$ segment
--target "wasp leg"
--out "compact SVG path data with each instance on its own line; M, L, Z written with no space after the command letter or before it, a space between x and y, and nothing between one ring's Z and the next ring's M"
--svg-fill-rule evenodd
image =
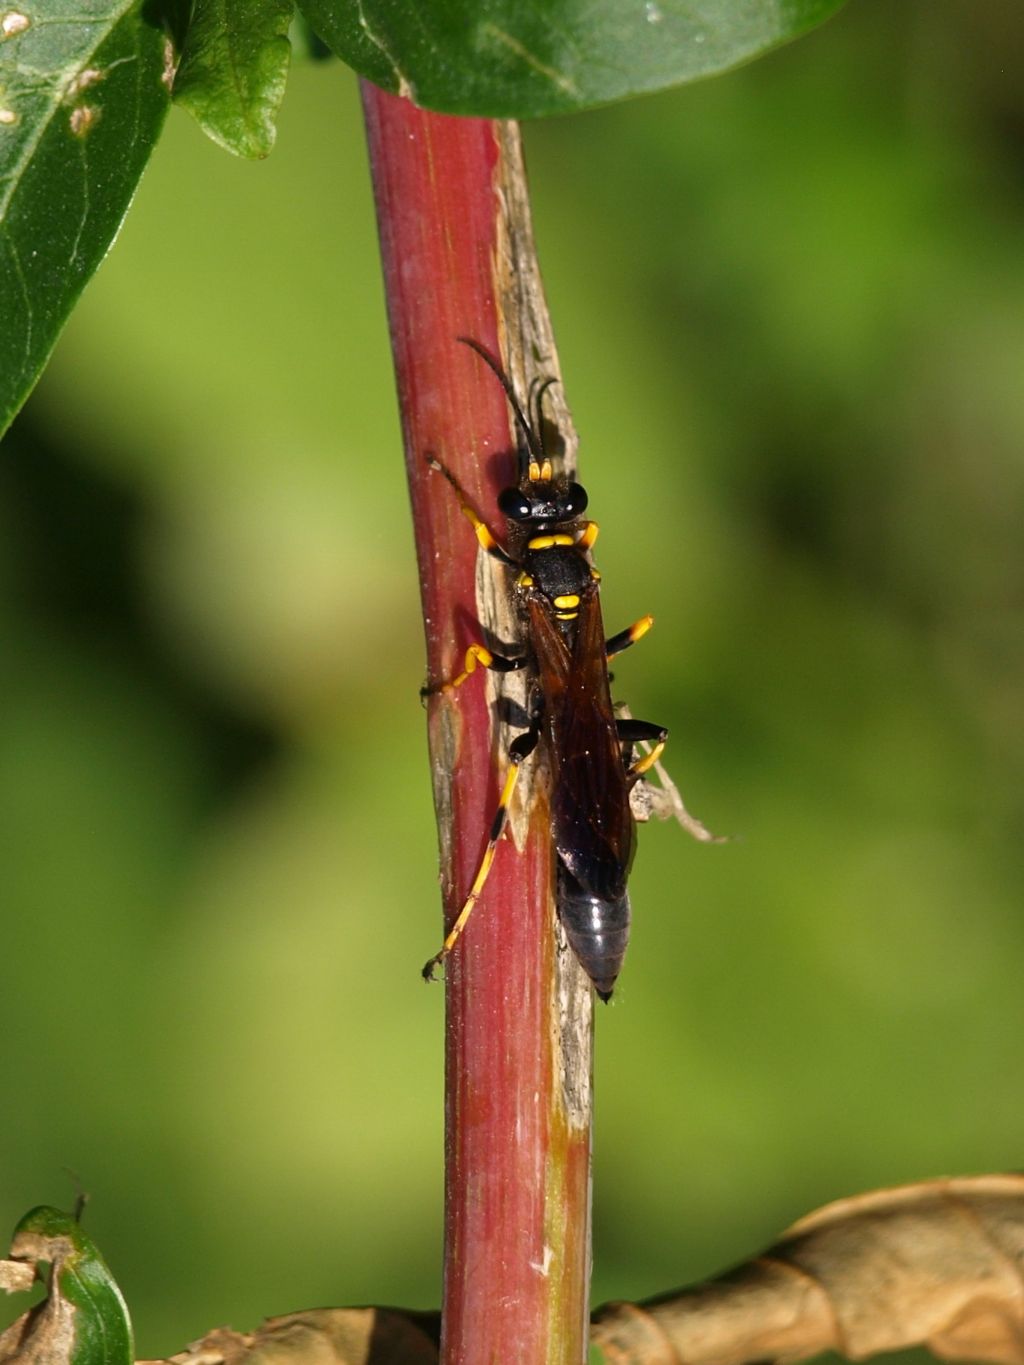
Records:
M455 476L435 456L427 455L425 460L430 468L442 474L453 488L458 499L461 510L473 528L480 546L490 555L509 567L519 567L504 548L496 541L489 528L472 505Z
M421 698L442 693L450 693L460 686L475 672L478 665L490 670L503 673L519 670L526 666L529 661L527 656L511 658L492 652L482 644L471 644L466 652L463 671L452 679L440 684L427 686L421 689Z
M585 523L577 541L577 544L580 548L587 549L591 548L597 540L599 533L599 526L597 522L589 521Z
M654 618L650 615L646 615L635 622L625 630L607 640L605 646L606 656L609 660L634 644L648 632L654 623Z
M668 730L656 724L631 718L616 720L618 740L625 745L631 746L637 743L646 743L652 746L651 751L627 767L627 779L634 780L648 771L659 759L665 748Z
M486 848L469 893L439 952L423 966L422 975L426 981L433 981L436 968L442 964L452 950L464 929L476 902L481 894L492 867L497 845L504 831L507 822L509 806L522 763L534 751L540 735L540 716L535 716L530 727L513 741L509 749L510 765L492 823Z

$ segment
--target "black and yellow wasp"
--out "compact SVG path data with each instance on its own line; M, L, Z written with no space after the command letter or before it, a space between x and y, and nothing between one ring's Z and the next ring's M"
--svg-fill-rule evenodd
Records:
M557 869L557 909L568 940L602 1000L609 1000L624 959L631 924L627 880L637 841L629 791L661 754L668 731L654 723L616 717L609 690L608 660L637 641L654 623L649 615L606 641L601 616L598 575L589 554L598 534L598 524L583 517L589 501L582 485L554 472L544 446L543 399L552 378L537 387L529 420L506 374L482 345L462 337L495 374L504 389L518 427L519 479L498 496L498 507L507 520L507 545L499 545L450 472L432 457L428 462L449 480L482 548L511 571L514 599L523 623L526 653L506 658L478 642L468 646L463 671L445 684L425 689L429 693L457 689L480 666L502 672L529 669L528 726L508 747L509 767L482 860L470 891L439 952L422 969L428 981L454 947L486 882L522 763L543 739L552 782L552 831ZM652 747L634 762L633 747L640 742Z

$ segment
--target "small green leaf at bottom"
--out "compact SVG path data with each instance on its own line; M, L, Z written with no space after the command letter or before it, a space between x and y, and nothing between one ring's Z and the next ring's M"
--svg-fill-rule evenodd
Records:
M131 1325L125 1301L98 1249L73 1216L47 1206L39 1206L24 1216L16 1227L11 1246L11 1259L51 1265L48 1297L0 1336L0 1362L60 1362L67 1365L133 1365L134 1351Z
M276 136L275 119L284 95L291 52L288 34L294 11L293 0L196 0L174 82L173 98L193 115L210 138L229 151L249 159L268 156Z

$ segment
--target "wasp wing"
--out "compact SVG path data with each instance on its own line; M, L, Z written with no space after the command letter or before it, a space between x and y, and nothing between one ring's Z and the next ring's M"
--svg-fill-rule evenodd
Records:
M602 900L622 898L635 847L635 828L629 804L629 788L611 702L598 589L596 583L582 596L572 645L568 645L543 599L533 598L529 604L531 634L545 707L545 723L553 781L552 814L555 846L559 857L581 889Z

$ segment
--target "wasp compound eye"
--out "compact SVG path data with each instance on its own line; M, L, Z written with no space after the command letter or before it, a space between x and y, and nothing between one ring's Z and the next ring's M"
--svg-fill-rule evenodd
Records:
M588 503L588 496L583 486L575 482L570 483L562 500L562 506L567 517L573 517L581 514L586 510Z
M498 497L498 507L505 516L513 520L524 521L530 519L532 512L531 503L517 487L510 487L501 491Z

